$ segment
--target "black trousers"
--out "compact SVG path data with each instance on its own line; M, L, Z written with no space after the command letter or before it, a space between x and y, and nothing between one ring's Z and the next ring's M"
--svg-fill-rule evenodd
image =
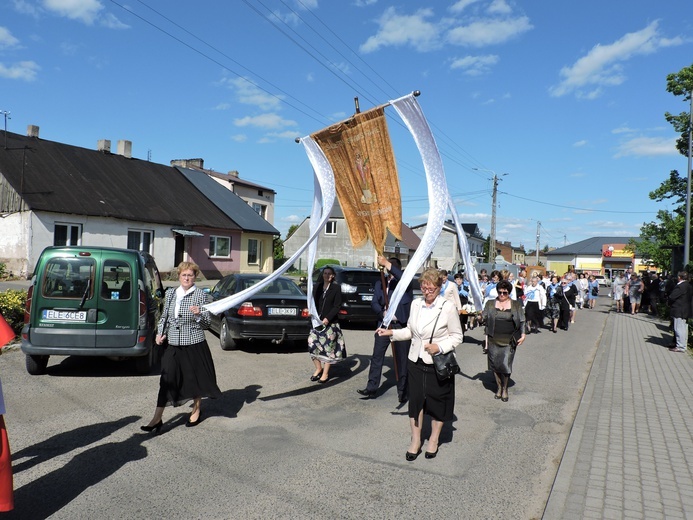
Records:
M366 389L374 392L379 388L385 356L390 344L390 337L384 336L379 336L375 333L374 342L373 353L370 364L368 382ZM397 382L398 393L406 395L407 391L407 366L408 354L411 343L410 340L393 342L399 378ZM393 329L398 329L402 328L401 324L395 323L391 325Z

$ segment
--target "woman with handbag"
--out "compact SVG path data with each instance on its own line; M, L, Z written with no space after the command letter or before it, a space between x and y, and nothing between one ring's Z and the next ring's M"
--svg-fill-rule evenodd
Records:
M588 279L587 304L588 309L593 309L598 297L599 285L594 275L590 275Z
M521 302L509 298L513 286L506 280L501 280L496 287L498 295L496 300L487 302L482 314L488 346L488 367L494 374L497 384L496 399L508 402L508 385L512 371L512 366L515 354L516 347L525 341L525 316L523 307Z
M140 426L143 431L158 433L163 425L162 416L166 405L180 406L192 400L194 405L185 426L193 427L201 423L201 401L203 397L216 398L221 397L221 392L217 385L215 370L210 350L206 340L204 331L209 328L211 317L209 311L202 309L205 304L211 303L211 296L195 285L195 280L200 271L198 266L191 262L181 262L177 268L180 287L167 291L155 341L160 346L167 341L161 362L161 373L158 397L154 416L146 426Z
M330 366L335 363L341 361L345 355L345 345L342 332L338 322L338 315L341 304L341 287L334 282L336 274L334 270L327 265L322 272L322 283L317 283L313 290L314 303L319 315L320 325L310 331L308 342L308 349L315 368L310 380L323 384L328 381Z
M440 293L442 281L436 269L427 269L419 278L423 298L417 298L412 302L410 314L406 327L399 329L377 329L376 333L380 336L392 336L393 341L401 341L412 340L408 356L409 414L411 433L410 445L405 456L407 461L414 461L421 452L423 440L421 436L423 417L424 413L431 416L431 431L425 455L427 459L435 458L438 452L440 434L445 421L450 421L453 417L455 393L454 368L459 369L454 358L454 348L462 343L463 335L457 310ZM434 357L438 355L446 356L448 365L453 365L445 376L439 376L434 365Z

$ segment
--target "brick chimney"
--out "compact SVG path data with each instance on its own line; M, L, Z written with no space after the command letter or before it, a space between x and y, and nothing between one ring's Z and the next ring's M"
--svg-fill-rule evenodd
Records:
M97 149L99 152L106 153L110 153L111 151L111 140L102 139L97 141Z
M33 125L28 125L27 128L27 135L28 137L39 138L39 126Z
M236 170L230 170L229 172L228 170L228 175L231 176L238 178L239 176L239 172Z
M190 159L183 159L171 160L170 163L172 167L178 166L186 168L193 168L204 169L204 159L200 158L192 158Z
M132 142L127 140L118 140L117 145L117 153L127 158L132 158Z

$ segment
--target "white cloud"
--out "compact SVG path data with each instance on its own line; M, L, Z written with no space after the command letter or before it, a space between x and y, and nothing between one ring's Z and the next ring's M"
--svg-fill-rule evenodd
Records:
M36 79L37 71L40 70L39 65L32 61L23 61L16 64L8 66L0 62L0 77L8 79L14 79L26 81L32 81Z
M466 9L469 6L479 1L480 0L459 0L449 8L450 11L456 13L460 13Z
M615 134L628 133L632 133L637 131L625 125L622 126L617 128L616 128L611 131L611 133Z
M446 40L450 43L465 46L479 47L490 45L503 43L521 34L533 29L528 17L523 16L513 19L489 19L476 21L464 26L459 26L452 29L447 33Z
M307 9L311 10L319 8L318 7L318 0L301 0L297 2L296 1L297 6L302 9Z
M12 47L19 45L19 40L11 34L11 33L7 28L0 26L0 49Z
M679 155L676 146L676 138L650 137L637 137L624 142L620 144L614 158L633 156L638 157L673 155Z
M550 94L556 98L574 92L577 97L587 99L593 99L601 95L604 87L616 86L622 84L626 79L622 63L629 60L635 56L651 54L664 47L679 45L684 42L681 38L668 39L661 37L658 30L658 21L654 21L642 30L624 35L619 40L607 45L597 44L584 56L576 61L572 66L562 68L560 72L561 80L559 84L549 89Z
M227 102L221 102L214 107L214 110L228 110L231 108L231 104Z
M283 217L279 220L282 222L291 223L299 223L303 221L304 217L303 217L296 215L289 215L287 216Z
M100 25L112 29L129 29L130 26L122 22L114 15L110 13L106 13L99 21Z
M231 136L231 140L235 142L243 142L247 141L247 136L244 134L236 134Z
M270 130L279 130L291 127L296 127L297 123L291 120L287 120L276 114L270 113L254 116L246 116L246 117L234 120L234 124L239 127L244 127L248 126L267 129Z
M588 141L586 140L580 140L572 144L573 147L583 147L588 144Z
M39 11L35 5L24 0L14 0L13 2L16 11L20 13L29 15L37 17L39 13Z
M90 25L93 23L103 8L103 6L99 0L43 0L43 7L57 14L74 20L78 20Z
M488 12L494 14L509 14L513 11L505 0L493 0L488 8Z
M478 76L489 72L492 66L496 64L499 60L498 55L486 55L482 56L466 56L461 58L457 58L453 60L450 66L451 69L462 69L465 74L472 76Z
M235 91L239 102L244 104L256 106L263 110L275 110L280 108L283 96L270 94L262 90L245 78L237 78L233 79L225 78L220 82Z
M420 9L411 15L399 15L394 7L388 7L378 21L379 29L375 35L370 37L360 46L360 50L365 53L374 52L382 47L410 45L419 51L429 50L437 46L437 35L439 31L435 24L426 20L433 16L433 9Z
M356 0L353 4L357 7L365 7L377 3L377 0Z

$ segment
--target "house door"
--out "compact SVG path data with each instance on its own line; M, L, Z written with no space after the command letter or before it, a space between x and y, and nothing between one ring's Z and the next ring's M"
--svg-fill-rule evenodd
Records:
M174 263L174 266L178 266L184 259L185 245L185 237L176 233L175 238Z

